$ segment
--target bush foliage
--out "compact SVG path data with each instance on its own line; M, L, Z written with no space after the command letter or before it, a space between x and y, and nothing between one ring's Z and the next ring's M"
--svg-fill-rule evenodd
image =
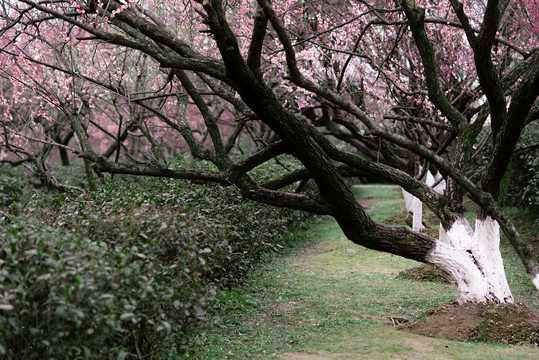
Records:
M17 201L18 201L27 194L31 185L25 178L23 174L22 169L0 168L0 210L1 210L10 206Z
M165 354L179 352L185 346L187 330L201 320L218 322L218 318L208 316L216 305L215 300L220 289L238 284L247 272L259 262L265 253L283 246L292 239L293 224L300 224L305 215L294 211L269 207L243 200L237 191L212 185L201 186L182 181L150 180L144 185L123 181L104 184L99 190L78 196L35 197L27 204L23 215L10 217L0 229L0 351L0 355L10 359L94 359L167 358Z
M529 124L524 130L521 138L519 142L519 147L523 149L534 149L529 151L525 151L521 154L513 159L512 173L512 177L509 188L509 194L508 198L510 204L521 206L535 210L539 210L539 148L532 146L537 146L537 139L539 139L539 122L536 121Z

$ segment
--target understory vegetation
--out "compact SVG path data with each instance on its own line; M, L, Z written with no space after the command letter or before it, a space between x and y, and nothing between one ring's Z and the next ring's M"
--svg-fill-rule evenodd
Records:
M511 180L508 187L507 203L512 205L539 211L539 147L535 143L539 136L539 124L535 123L530 123L524 130L520 142L521 151L513 159Z
M0 169L0 292L0 359L230 359L261 358L296 359L306 352L325 358L378 358L395 354L414 356L425 347L454 358L472 358L475 353L504 358L525 358L537 349L524 348L511 356L512 348L459 343L459 352L451 342L420 339L391 328L424 318L432 308L454 299L452 288L430 269L417 268L416 262L362 248L346 240L332 219L314 221L304 213L247 202L232 188L167 179L134 179L118 177L101 184L97 190L80 195L45 192L40 183L33 183L18 169ZM399 187L384 185L354 187L361 202L375 219L393 225L402 225L406 216ZM537 310L539 305L518 258L507 242L501 241L507 276L517 301ZM512 208L507 211L515 218L524 237L535 245L539 245L537 217L533 211ZM61 173L66 183L81 183L82 168L71 167ZM436 218L425 209L426 232L437 237ZM260 178L279 170L280 165L274 164L252 174ZM292 256L274 258L267 255L292 246ZM474 219L474 205L467 203L467 217ZM474 334L476 341L482 341L481 334ZM275 262L261 267L269 259ZM394 340L387 342L388 332Z
M177 180L150 179L146 181L123 179L105 182L95 191L80 195L52 194L37 190L19 171L1 169L0 284L0 357L8 359L161 359L172 353L181 353L188 345L186 333L200 322L219 325L219 303L215 301L222 291L241 284L247 272L259 264L269 252L278 250L294 240L294 231L303 225L308 216L300 212L270 207L243 200L236 190L215 185L199 185Z
M454 304L455 296L451 286L443 278L443 274L425 269L417 262L357 246L345 238L335 221L329 218L323 218L307 230L308 243L292 248L289 253L277 258L270 264L253 272L242 287L225 293L221 300L223 309L222 326L201 328L194 334L194 344L188 355L178 358L203 360L220 359L278 359L282 360L329 359L460 359L464 360L499 359L534 359L539 357L537 338L539 302L533 286L522 270L522 264L506 239L502 239L501 247L508 279L517 304L491 309L480 316ZM402 225L406 215L400 187L386 185L363 185L353 188L359 200L376 220L393 225ZM509 212L517 220L523 237L539 246L539 224L535 213L513 208ZM443 323L438 319L436 324L426 320L439 313L448 314ZM466 217L474 218L474 206L466 201ZM431 232L437 232L435 220L426 213ZM517 316L527 308L524 321ZM414 326L413 335L404 325ZM504 312L516 309L510 317ZM425 336L417 336L419 328ZM402 276L405 272L415 276ZM527 329L531 322L535 327ZM535 318L527 317L534 312ZM514 345L525 343L532 346Z

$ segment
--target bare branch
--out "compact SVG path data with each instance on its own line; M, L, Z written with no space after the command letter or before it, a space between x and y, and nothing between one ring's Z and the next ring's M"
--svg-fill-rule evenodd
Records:
M453 131L453 127L449 125L442 123L421 118L410 116L385 115L384 118L387 119L391 119L406 122L408 121L425 125L449 131Z

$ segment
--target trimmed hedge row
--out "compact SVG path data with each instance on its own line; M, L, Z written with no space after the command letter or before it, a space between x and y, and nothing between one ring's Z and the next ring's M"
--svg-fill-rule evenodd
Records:
M141 358L158 359L170 357L187 346L187 330L200 321L219 321L207 313L213 313L218 290L239 283L249 269L261 261L263 254L281 247L293 238L292 228L306 218L305 214L244 201L235 190L212 185L201 186L174 180L150 180L144 185L121 182L105 184L97 191L76 197L58 197L50 203L38 196L28 203L24 214L12 218L0 228L0 355L8 359L122 359Z

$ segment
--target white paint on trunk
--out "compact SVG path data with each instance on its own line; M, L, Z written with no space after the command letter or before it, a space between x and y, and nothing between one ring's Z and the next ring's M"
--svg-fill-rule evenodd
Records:
M422 202L416 197L406 191L406 190L402 189L403 193L403 197L405 202L406 209L409 214L412 214L413 219L412 222L412 227L413 231L421 232L424 228L422 222Z
M471 246L472 239L474 234L473 230L466 219L463 217L459 217L453 224L449 230L445 230L441 225L440 230L440 241L443 237L444 242L452 245L460 249L470 250Z
M446 184L445 180L442 180L443 176L439 173L437 173L434 177L430 171L428 171L426 181L426 185L434 189L437 193L441 194L445 191ZM437 185L433 187L434 184L438 184Z
M488 217L483 220L476 220L476 231L474 232L464 217L460 217L453 224L450 229L441 229L440 238L435 247L430 253L429 261L439 266L451 275L453 284L457 293L457 299L459 303L472 302L514 302L506 279L499 247L500 236L498 222Z
M426 176L425 180L425 184L430 187L432 188L432 187L436 180L432 173L429 171L428 170Z
M410 211L412 198L413 198L413 195L402 188L403 196L405 204L406 210L409 211Z
M472 251L479 266L482 272L489 282L489 291L498 299L504 299L504 302L513 302L513 298L506 279L500 249L500 234L498 222L489 216L484 219L476 219L476 223L474 237L472 244Z
M421 201L416 197L406 191L407 190L402 189L406 208L407 212L412 214L412 227L413 231L420 232L424 230L422 219L422 211L423 205ZM441 173L437 173L434 177L431 172L428 170L426 176L424 180L427 186L431 187L439 181L442 177ZM443 193L445 186L445 181L441 180L433 189L439 193ZM419 170L421 172L421 166Z
M539 273L538 274L534 274L536 275L531 278L532 282L538 290L539 288Z
M450 242L447 235L447 232L444 227L443 229L442 223L440 223L439 228L439 241L445 243L450 244Z
M457 293L457 301L461 304L468 302L486 302L485 295L487 289L487 285L481 273L475 264L471 255L463 249L459 249L447 243L439 242L430 254L429 261L434 264L437 265L451 275L450 279Z
M424 227L422 223L422 207L423 209L422 203L418 198L414 196L411 203L411 211L413 215L412 227L413 231L420 232L424 231Z
M514 301L506 279L501 255L499 247L500 241L500 234L498 222L489 217L482 219L477 219L475 232L471 227L466 219L461 215L447 230L440 226L439 240L429 256L429 261L439 266L451 275L452 282L456 290L458 303L473 302L495 302L510 303ZM413 230L419 232L423 231L422 216L422 202L417 198L403 189L403 195L407 211L413 215ZM445 188L445 181L441 180L441 173L434 176L428 171L424 180L429 187L438 184L433 189L441 194ZM532 280L535 286L539 289L539 273Z

